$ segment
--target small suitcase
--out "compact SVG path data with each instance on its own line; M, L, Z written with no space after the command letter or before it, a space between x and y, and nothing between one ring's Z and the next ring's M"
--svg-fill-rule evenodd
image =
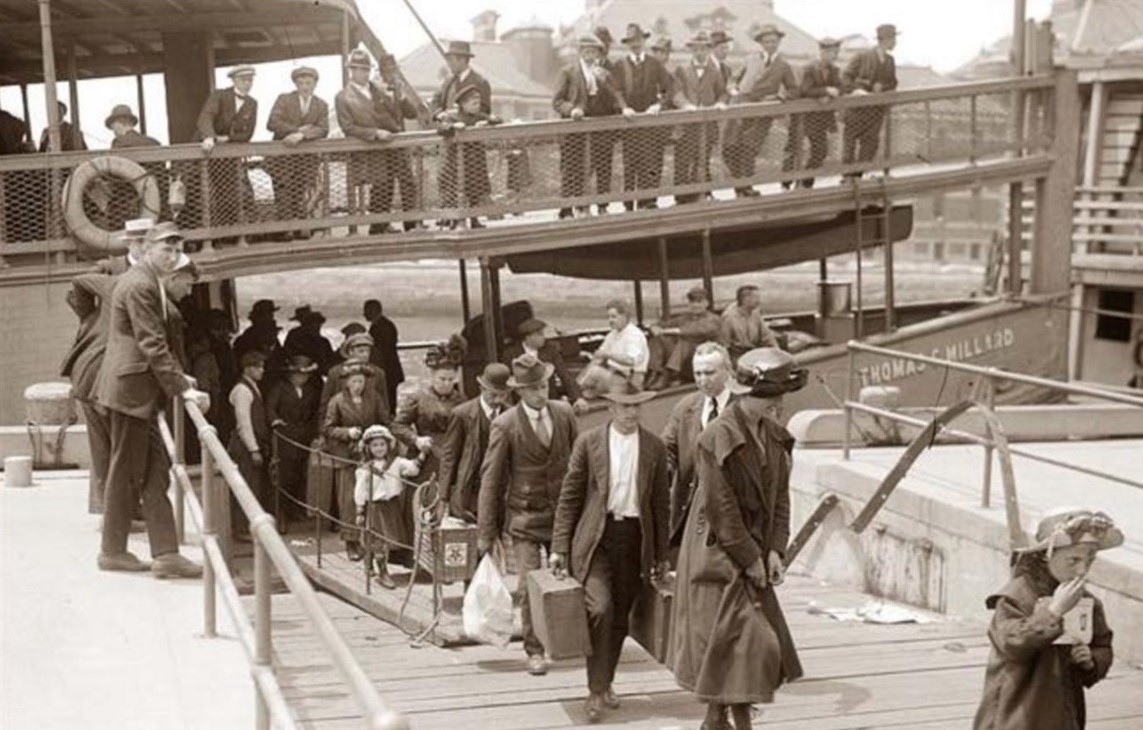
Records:
M630 634L658 663L665 663L671 639L671 622L675 582L674 573L662 580L642 587L633 607L630 622Z
M477 551L477 527L451 517L446 517L437 529L420 533L421 542L419 556L419 566L441 583L450 583L471 580L478 566Z
M547 656L552 659L563 659L589 656L592 652L587 622L584 591L582 585L570 576L559 579L548 569L537 569L529 572L527 576L527 590L532 621L536 634L545 648Z

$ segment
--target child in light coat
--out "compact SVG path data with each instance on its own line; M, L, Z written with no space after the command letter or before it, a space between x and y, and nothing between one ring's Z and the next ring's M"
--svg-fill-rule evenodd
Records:
M388 570L389 555L394 547L411 546L415 535L412 513L412 485L405 481L419 476L424 463L424 452L419 453L414 460L399 456L395 436L383 425L371 425L362 435L360 445L365 460L355 470L354 501L356 505L356 524L365 530L366 560L376 560L377 579L382 588L393 589L396 585Z

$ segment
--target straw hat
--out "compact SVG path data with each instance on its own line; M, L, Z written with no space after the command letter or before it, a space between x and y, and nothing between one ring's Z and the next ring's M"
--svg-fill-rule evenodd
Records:
M255 68L251 65L246 64L242 64L235 67L228 72L228 77L232 79L248 76L254 76L256 72Z
M1109 515L1103 512L1077 507L1061 507L1048 512L1039 522L1033 544L1020 552L1047 551L1049 556L1054 549L1083 544L1094 544L1098 550L1112 549L1123 544L1125 537Z
M390 450L394 449L396 445L396 441L395 437L389 429L383 425L370 425L363 433L360 440L360 445L363 451L373 440L379 439L383 439L388 442Z

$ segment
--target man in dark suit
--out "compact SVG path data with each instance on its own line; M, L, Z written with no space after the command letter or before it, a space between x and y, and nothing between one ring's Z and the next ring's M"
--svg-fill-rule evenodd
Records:
M560 70L552 106L561 117L572 120L615 115L627 105L611 75L602 64L604 45L596 36L586 35L578 39L579 58ZM611 189L613 147L617 138L615 132L603 131L583 134L565 134L560 141L561 196L567 198L583 197L587 192L587 180L594 176L597 195L606 195ZM581 217L589 215L589 205L575 205L574 215ZM573 217L573 209L569 207L560 210L560 219ZM599 214L606 214L608 206L606 201L596 205Z
M662 109L664 100L669 100L672 91L672 80L664 65L646 51L646 39L651 36L637 24L629 24L622 42L630 52L615 64L614 76L626 104L621 111L625 117L632 118L639 114L657 115ZM669 126L626 130L623 134L624 192L655 188L660 185L665 147L671 136ZM653 198L638 201L639 208L654 208L658 205ZM626 210L634 210L637 202L629 200L624 202Z
M712 62L719 71L722 76L727 89L728 95L732 97L738 94L738 81L741 74L729 62L732 38L723 30L715 30L710 33Z
M499 363L489 363L477 379L481 391L479 395L452 410L441 450L438 494L452 516L475 524L477 521L481 471L488 444L491 422L505 409L511 405L510 399L511 391L507 384L510 374L509 367Z
M445 54L450 74L430 101L430 113L434 121L444 121L450 113L455 112L460 91L470 86L477 88L481 99L480 111L485 114L491 114L491 90L489 82L480 74L470 67L473 56L470 43L463 41L451 41Z
M257 117L257 100L249 95L256 71L252 66L241 65L233 68L228 75L232 82L232 87L211 92L204 104L197 119L197 133L203 150L209 155L218 144L250 142L254 131ZM253 193L241 158L230 157L210 160L209 166L211 226L224 226L247 221L246 213L253 206Z
M695 450L699 436L708 424L727 408L733 397L728 385L732 367L728 350L719 343L709 342L698 345L692 363L697 390L679 400L670 414L662 435L666 448L671 471L670 524L671 535L675 535L684 523L695 486Z
M549 397L553 399L565 397L572 403L577 412L585 412L588 404L583 398L578 384L567 368L558 344L547 340L545 335L547 323L531 317L520 324L517 331L518 339L506 348L503 361L510 363L516 358L526 353L531 355L543 362L552 365L554 369L554 380L550 380Z
M233 341L232 354L234 359L240 358L243 353L256 349L262 350L266 357L266 364L263 382L267 389L283 376L285 359L284 349L277 338L281 328L276 322L275 313L279 309L272 300L263 299L255 302L247 316L251 324ZM236 383L239 374L236 367L233 379Z
M396 119L399 132L406 132L406 120L420 118L420 113L424 106L417 95L415 89L411 87L401 74L395 56L386 53L378 56L378 72L384 85L382 100L390 111L390 115ZM418 192L418 184L413 171L411 151L402 149L392 151L396 180L399 187L402 210L410 210L417 206ZM406 231L424 228L422 221L405 221L403 226Z
M640 426L640 405L655 394L641 391L626 383L608 393L610 421L580 436L576 441L561 490L554 523L550 565L557 576L569 571L584 587L592 653L586 660L589 694L584 708L590 722L598 722L605 708L619 708L619 700L612 687L623 644L628 632L628 619L640 586L665 575L669 568L669 498L666 448L658 437Z
M898 84L893 53L896 44L897 30L893 24L884 24L877 27L877 46L860 52L853 57L847 65L842 75L842 86L854 95L876 94L895 90ZM845 126L843 134L843 163L871 161L876 155L879 145L880 135L885 116L888 112L888 106L870 106L847 110L844 116ZM862 172L853 172L846 175L848 179L860 178Z
M169 302L161 280L179 266L181 239L173 224L165 223L152 228L144 245L143 259L120 277L111 299L110 332L97 390L97 401L109 410L110 446L102 542L98 563L101 570L138 571L150 568L157 578L198 577L203 569L179 554L172 508L166 494L169 461L154 419L167 400L176 396L196 403L203 411L210 406L207 394L192 388L168 344L168 317L173 304ZM141 495L154 564L149 566L127 550L127 540L135 501Z
M306 141L326 138L329 133L329 108L326 102L314 94L319 77L316 69L304 66L292 70L291 75L296 91L278 96L271 110L267 126L273 137L291 148ZM315 187L319 163L317 156L300 154L267 158L267 168L272 180L280 220L298 220L306 218L305 196ZM288 237L304 239L309 238L309 231L297 231Z
M554 516L573 443L577 435L577 426L573 410L564 403L548 400L548 382L554 368L525 353L512 362L512 377L507 381L521 401L496 419L491 423L488 448L482 469L478 508L478 550L486 554L505 531L511 538L515 556L525 651L527 655L527 671L534 675L547 674L544 651L532 624L527 591L527 573L542 566L541 548L550 552Z
M718 66L712 62L710 37L704 31L700 31L685 44L693 52L690 63L680 64L675 72L675 108L690 110L702 108L724 108L729 99L725 78ZM683 185L711 182L710 157L718 138L718 122L707 122L683 125L679 140L676 145L675 185ZM699 193L685 193L676 196L676 203L695 202L703 196Z
M819 41L820 61L808 64L803 68L800 92L802 98L821 100L823 104L839 97L842 89L842 78L836 63L841 41L833 38L824 38ZM809 156L805 168L811 170L820 167L826 156L829 148L828 135L838 130L835 112L823 111L801 115L797 127L809 141ZM807 177L800 181L801 187L812 188L814 184L814 177Z
M735 98L736 103L754 103L768 101L780 102L797 98L799 89L792 67L777 51L784 33L771 23L758 29L752 38L764 48L762 54L749 61L738 85L739 93ZM739 120L728 125L722 155L733 178L749 178L755 174L756 157L764 146L775 117L764 117ZM783 170L793 170L795 163L795 137L788 129L785 159L783 163ZM760 195L750 184L742 183L736 187L737 197L750 197Z
M60 151L83 151L87 149L83 135L74 125L66 120L68 108L64 102L57 102L59 122L60 146ZM40 136L39 152L49 152L49 128L45 128Z
M288 332L282 348L286 356L297 355L304 355L317 365L319 377L324 376L337 361L336 355L330 342L321 332L321 327L327 320L320 311L315 311L308 304L296 308L292 320L298 322L298 326Z
M399 333L395 323L384 315L382 303L378 300L372 299L365 302L363 309L363 317L370 323L368 333L373 339L373 345L369 357L369 361L383 370L385 374L388 402L395 407L397 403L397 390L399 385L406 380L398 349Z
M269 389L265 401L267 417L275 437L279 434L294 443L309 446L318 433L318 408L321 394L320 375L316 384L313 379L318 370L317 364L304 354L296 354L289 357L286 368L286 378ZM278 458L276 469L278 486L297 501L281 500L280 525L285 526L289 521L303 519L304 511L299 502L304 501L309 453L305 449L279 439L275 451ZM271 475L275 471L272 464Z
M159 147L161 142L153 138L139 133L135 128L139 121L127 104L114 105L104 124L114 135L110 148L116 150L145 147ZM108 225L113 228L121 227L128 218L134 217L134 211L140 207L140 201L133 184L124 181L113 184L113 192L108 214ZM140 214L156 219L169 219L170 215L167 203L168 195L168 177L166 165L161 162L146 162L141 165L152 177L158 186L160 197L160 209L153 211L142 210Z

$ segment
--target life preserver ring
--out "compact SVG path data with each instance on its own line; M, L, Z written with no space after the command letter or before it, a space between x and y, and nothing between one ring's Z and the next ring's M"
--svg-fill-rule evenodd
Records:
M61 205L65 222L71 235L85 247L103 253L109 253L123 249L119 239L120 231L108 231L95 224L86 214L83 203L83 193L90 184L101 176L109 176L118 178L133 185L142 204L139 217L148 216L158 219L161 203L159 187L155 178L136 162L117 156L106 156L89 160L76 167L70 174L63 188Z

